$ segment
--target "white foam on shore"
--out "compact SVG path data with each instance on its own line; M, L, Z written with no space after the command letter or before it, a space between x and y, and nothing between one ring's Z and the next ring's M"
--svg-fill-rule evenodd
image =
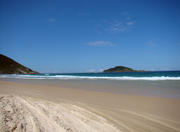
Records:
M46 75L18 75L14 74L12 75L0 75L0 78L11 78L28 79L53 79L70 80L81 80L85 79L94 80L147 80L151 81L162 80L180 80L180 77L171 77L167 76L151 77L132 77L128 76L116 77L107 77L91 76L80 76L64 75L50 75L52 76Z

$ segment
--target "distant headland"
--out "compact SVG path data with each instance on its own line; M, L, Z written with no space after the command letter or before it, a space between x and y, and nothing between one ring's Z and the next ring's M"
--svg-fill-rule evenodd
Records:
M4 55L0 54L0 74L38 74L38 72L34 71L29 68L26 67L22 65L10 58Z
M117 67L110 68L103 71L104 72L146 72L143 70L135 70L131 68L123 66L115 66Z

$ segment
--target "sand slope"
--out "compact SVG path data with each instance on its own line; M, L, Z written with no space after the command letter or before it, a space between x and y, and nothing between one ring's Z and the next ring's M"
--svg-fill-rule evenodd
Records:
M79 107L75 105L62 103L59 104L48 101L42 100L35 98L25 97L13 95L3 95L5 96L0 96L0 131L3 132L9 131L20 132L115 132L119 131L119 130L102 117L95 114L83 108Z

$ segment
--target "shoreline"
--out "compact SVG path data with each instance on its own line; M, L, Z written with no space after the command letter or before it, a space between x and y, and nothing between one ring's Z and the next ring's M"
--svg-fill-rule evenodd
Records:
M180 131L180 113L179 115L180 107L180 99L169 98L151 97L140 96L128 94L118 94L110 93L106 91L95 91L87 89L79 89L75 87L80 86L85 87L85 85L78 84L74 84L74 89L72 82L72 87L69 88L58 85L54 85L50 83L48 85L45 83L32 83L27 81L26 83L14 81L8 81L0 80L0 91L1 95L4 94L14 94L20 96L24 96L38 98L45 100L48 100L54 102L64 102L73 104L86 109L94 112L108 120L114 124L119 130L127 132L131 130L139 132L148 131L163 131L161 132L168 131L166 132L175 131ZM94 84L97 89L99 85Z
M137 80L74 80L69 80L49 79L11 79L7 78L9 79L1 79L2 81L17 82L26 84L39 85L45 85L50 86L61 87L69 89L75 89L93 91L98 92L102 92L116 94L133 95L137 96L154 97L167 98L171 98L180 99L180 81L175 80L157 81Z

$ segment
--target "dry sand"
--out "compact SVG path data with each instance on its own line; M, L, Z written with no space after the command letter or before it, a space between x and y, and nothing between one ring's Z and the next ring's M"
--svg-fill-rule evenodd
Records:
M173 99L152 97L148 97L129 95L116 94L76 89L57 87L59 86L48 85L17 82L4 81L0 81L0 92L1 96L0 103L0 124L0 128L2 132L7 130L18 131L41 131L45 132L56 131L75 131L86 132L90 131L109 132L117 132L115 131L124 132L180 132L180 99Z
M59 103L59 104L48 101L42 100L35 98L26 97L11 95L7 95L5 96L1 96L0 99L0 128L2 132L12 131L41 132L78 132L76 131L83 132L99 132L97 131L106 132L112 132L110 131L118 132L119 130L112 125L113 124L108 123L106 119L83 108L79 107L75 105L64 103Z

